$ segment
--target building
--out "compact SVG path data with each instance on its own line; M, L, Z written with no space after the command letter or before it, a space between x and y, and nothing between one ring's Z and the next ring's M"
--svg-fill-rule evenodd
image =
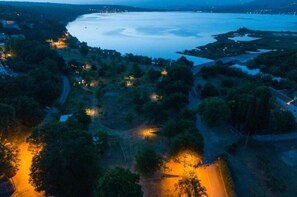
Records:
M15 29L20 30L20 28L18 24L14 21L8 20L2 20L2 25L4 29Z
M72 118L72 114L67 114L69 115L61 115L59 121L62 122L66 122L71 116Z

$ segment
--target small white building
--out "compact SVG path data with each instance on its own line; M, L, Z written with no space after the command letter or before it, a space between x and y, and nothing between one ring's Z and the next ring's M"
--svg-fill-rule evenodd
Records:
M69 114L65 115L61 115L60 118L59 122L65 122L71 117L72 117L73 114Z
M20 30L20 28L18 24L14 21L8 20L2 20L2 25L4 29L15 29Z

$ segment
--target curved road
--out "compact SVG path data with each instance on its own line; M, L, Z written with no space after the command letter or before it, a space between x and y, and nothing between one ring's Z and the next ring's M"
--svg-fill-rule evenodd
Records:
M66 101L68 97L71 87L70 82L67 76L63 75L63 84L61 94L58 100L57 99L57 103L60 105L63 105ZM47 111L47 115L45 117L43 122L46 121L50 120L52 117L52 115L60 111L57 108L53 106Z
M36 192L33 187L29 182L30 177L29 176L30 172L30 168L33 156L31 152L29 150L29 144L25 141L20 144L19 145L20 150L19 154L20 158L19 166L19 170L16 175L16 176L12 178L14 184L16 188L16 190L12 197L43 197L46 196L42 193ZM58 104L63 105L66 101L68 97L71 88L69 80L66 76L63 76L63 84L61 94L58 100L57 101ZM47 114L42 123L51 119L52 115L57 112L58 112L58 108L52 107L48 110Z
M61 94L59 100L58 98L58 103L61 105L63 105L66 101L68 97L70 91L71 85L70 87L70 82L67 76L63 75L63 85Z

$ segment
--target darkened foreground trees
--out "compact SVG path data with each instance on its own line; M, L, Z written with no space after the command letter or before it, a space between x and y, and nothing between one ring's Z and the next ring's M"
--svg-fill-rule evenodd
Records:
M18 148L10 144L4 144L0 142L0 178L1 176L1 175L5 175L10 178L14 176L17 170L18 166Z
M0 103L0 140L8 137L8 130L14 126L15 124L15 109L12 107L8 105Z
M143 196L143 193L139 184L139 177L138 175L133 173L126 169L120 168L116 168L108 170L100 179L99 179L96 192L96 196L99 197L139 197Z
M29 140L32 145L41 149L38 154L34 156L31 168L30 180L38 192L39 191L44 191L48 195L70 197L93 196L94 189L96 180L98 180L99 170L98 152L95 145L94 146L92 136L85 131L78 129L79 127L83 128L76 121L70 121L64 124L58 123L48 123L34 130Z
M8 86L13 86L11 90L4 94L5 95L10 96L12 95L7 95L12 90L16 90L14 94L19 94L18 89L21 89L17 85L23 85L28 91L21 96L25 95L33 98L40 103L44 105L51 105L55 99L59 96L61 87L61 72L68 72L65 64L63 58L58 55L58 53L51 49L46 45L36 41L26 40L9 40L6 44L6 50L12 54L13 54L9 61L9 63L14 71L19 72L21 75L15 78L9 78L13 83ZM22 79L23 84L17 83ZM7 89L4 86L3 89Z
M136 169L142 174L146 176L152 176L160 167L162 163L162 159L161 158L155 151L152 146L146 145L144 146L143 146L141 150L137 153L135 157L136 161Z

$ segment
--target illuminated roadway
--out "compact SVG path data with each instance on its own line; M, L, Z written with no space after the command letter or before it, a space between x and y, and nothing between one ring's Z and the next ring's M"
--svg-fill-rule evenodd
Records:
M15 183L16 190L12 197L40 197L44 196L44 195L35 191L34 192L34 187L29 183L30 173L30 168L32 161L33 156L29 150L28 151L29 145L29 144L25 142L25 140L19 145L18 146L20 150L19 155L20 160L19 165L19 169L17 172L16 176L12 178L14 185ZM66 102L68 96L70 91L70 84L69 79L65 76L63 76L63 84L62 88L61 95L58 100L58 103L62 105ZM58 110L54 107L50 108L44 120L46 121L47 120L51 119L52 114L56 112Z

